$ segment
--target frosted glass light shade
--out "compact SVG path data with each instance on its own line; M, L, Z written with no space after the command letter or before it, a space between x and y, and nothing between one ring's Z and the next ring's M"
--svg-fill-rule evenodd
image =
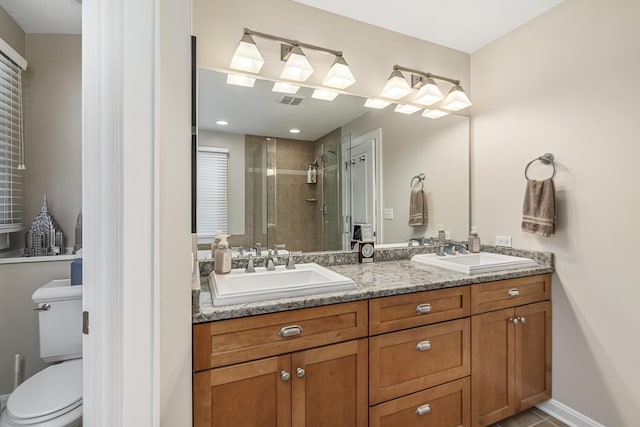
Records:
M460 85L455 85L450 91L445 99L442 104L442 108L449 109L447 110L457 111L472 105L471 101L469 99L464 91Z
M365 101L365 102L364 106L370 108L379 109L383 109L390 105L391 103L387 101L380 99L376 99L370 98Z
M326 90L320 89L315 89L313 93L312 94L312 98L324 100L329 101L333 101L338 95L338 93L333 91Z
M336 56L335 60L323 82L323 85L339 89L344 89L355 83L355 79L349 67L343 57Z
M247 34L244 34L238 46L235 51L229 68L258 74L264 64L264 60L257 48L255 42L251 36Z
M283 69L281 73L280 78L288 80L298 81L302 82L305 81L313 74L314 70L299 46L293 46Z
M283 82L275 82L272 91L275 92L291 94L295 94L300 88L300 86L287 83Z
M412 90L410 86L404 77L402 73L398 70L394 70L391 74L384 87L381 93L382 97L391 99L396 100L400 99L408 95Z
M425 109L425 110L422 114L423 117L431 118L432 119L436 119L445 116L449 114L448 112L436 109L435 110L431 110Z
M435 82L432 78L427 78L425 83L419 90L416 96L415 102L419 104L428 106L440 101L445 97Z
M394 111L397 112L404 114L412 114L420 110L421 110L421 108L408 104L397 104L396 109L395 107Z
M247 87L253 87L255 83L256 79L254 78L241 75L233 74L228 74L227 79L227 84L228 84Z

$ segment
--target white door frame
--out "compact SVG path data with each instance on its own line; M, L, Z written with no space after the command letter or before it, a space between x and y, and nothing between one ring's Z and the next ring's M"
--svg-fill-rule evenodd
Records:
M83 124L83 151L84 287L83 310L89 311L89 334L83 337L84 375L84 424L90 426L159 426L159 287L157 259L158 199L158 98L159 0L128 1L124 0L94 0L83 2L82 84Z

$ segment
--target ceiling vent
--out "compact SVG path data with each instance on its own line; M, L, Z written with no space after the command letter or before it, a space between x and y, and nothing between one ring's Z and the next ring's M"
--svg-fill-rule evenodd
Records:
M300 104L304 99L304 97L298 96L288 95L284 95L278 98L277 97L277 102L282 104L296 106Z

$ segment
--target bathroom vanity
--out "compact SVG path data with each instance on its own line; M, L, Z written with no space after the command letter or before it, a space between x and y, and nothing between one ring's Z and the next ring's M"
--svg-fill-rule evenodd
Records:
M202 291L200 312L194 314L193 337L193 404L194 426L233 426L248 425L283 426L486 426L551 398L551 254L535 267L472 276L433 268L416 270L407 259L364 265L355 264L331 266L333 270L353 279L359 288L348 292L217 307L211 306L206 292Z

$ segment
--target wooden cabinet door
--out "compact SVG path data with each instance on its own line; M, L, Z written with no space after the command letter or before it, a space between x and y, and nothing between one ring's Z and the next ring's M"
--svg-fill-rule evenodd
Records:
M292 356L292 427L334 427L339 426L366 427L368 423L367 379L368 371L368 345L366 338L295 353Z
M290 368L291 356L285 355L201 372L193 375L193 427L263 427L287 427L291 425L291 382L293 378ZM290 377L283 380L283 372L288 373Z
M519 322L515 328L515 365L516 393L519 405L518 410L525 410L551 398L551 301L537 303L515 308L515 315Z
M472 317L472 368L471 372L472 380L472 426L486 426L514 414L517 406L515 390L514 347L514 332L515 324L509 320L514 318L514 308L509 308Z

